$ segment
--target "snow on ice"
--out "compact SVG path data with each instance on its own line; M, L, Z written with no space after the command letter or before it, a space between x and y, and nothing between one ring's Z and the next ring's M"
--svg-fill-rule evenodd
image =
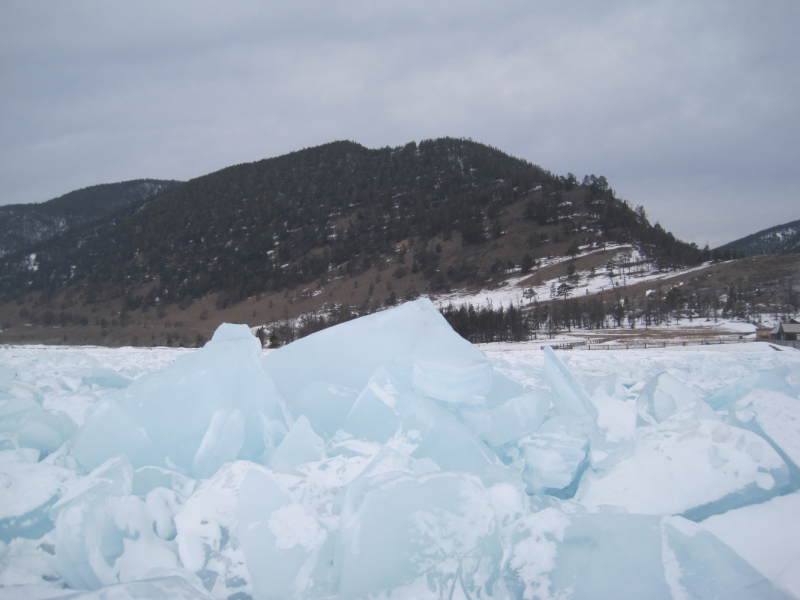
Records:
M475 348L455 334L429 301L424 299L327 329L266 355L245 325L222 325L207 345L198 351L20 347L0 348L0 596L12 598L375 599L432 598L800 598L800 554L796 551L800 505L800 352L754 343L720 348L557 353L524 343Z

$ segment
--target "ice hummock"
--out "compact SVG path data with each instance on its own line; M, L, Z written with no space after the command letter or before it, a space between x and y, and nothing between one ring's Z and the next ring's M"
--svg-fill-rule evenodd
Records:
M91 414L72 442L72 454L87 470L118 454L125 453L135 467L151 465L175 468L192 474L198 471L207 477L225 461L243 458L256 461L263 460L265 452L271 453L292 425L292 419L262 365L260 344L245 325L221 325L207 345L194 353L180 358L162 371L142 377L102 402Z
M486 394L492 386L493 368L485 354L457 335L428 299L422 299L393 309L369 315L320 332L295 342L268 355L264 360L265 369L272 376L276 387L287 403L292 404L305 386L316 381L332 384L355 390L363 390L373 373L381 366L387 369L418 394L445 402L460 403Z
M151 374L112 368L79 358L60 368L53 364L0 366L0 488L1 510L0 586L12 580L23 557L49 565L43 585L87 591L76 597L297 598L538 598L705 597L780 598L800 592L789 566L769 570L731 533L738 523L769 508L791 516L800 480L797 476L797 362L791 354L750 361L706 356L700 361L587 353L566 364L549 347L529 364L500 363L458 337L428 300L420 300L326 330L265 355L246 326L222 325L206 346Z

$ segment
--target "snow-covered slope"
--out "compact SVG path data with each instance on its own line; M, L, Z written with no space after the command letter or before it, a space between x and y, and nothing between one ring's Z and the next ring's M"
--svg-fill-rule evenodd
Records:
M435 301L438 306L469 304L480 306L490 304L496 307L509 305L523 306L536 301L546 301L564 298L564 289L568 298L583 296L616 289L620 290L639 283L652 282L654 290L661 281L681 277L706 268L711 263L705 263L691 268L662 270L633 246L608 244L601 248L584 247L576 258L584 258L601 253L615 252L614 258L607 260L602 267L589 270L576 270L572 276L563 275L557 276L548 275L549 267L570 262L574 258L566 256L557 256L540 259L538 266L530 272L523 274L518 269L493 289L486 289L476 292L463 289L447 294L436 296ZM560 288L565 283L567 288Z

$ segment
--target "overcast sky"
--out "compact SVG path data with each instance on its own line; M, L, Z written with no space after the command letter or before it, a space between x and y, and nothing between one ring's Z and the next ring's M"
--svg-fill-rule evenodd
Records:
M187 1L3 1L0 5L0 204L44 201L84 186L140 178L188 179L238 163L257 160L335 140L349 139L374 148L443 136L470 137L558 173L605 175L620 197L645 207L649 217L683 239L713 246L800 216L800 1L688 2L380 1L225 2Z

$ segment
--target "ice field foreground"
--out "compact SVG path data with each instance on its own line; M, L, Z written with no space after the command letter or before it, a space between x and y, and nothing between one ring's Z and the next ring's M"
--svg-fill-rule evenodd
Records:
M695 348L556 353L521 343L475 348L457 336L426 299L323 331L266 355L245 326L223 325L205 347L197 351L12 347L0 349L0 595L5 598L429 598L800 598L800 352L757 343Z

